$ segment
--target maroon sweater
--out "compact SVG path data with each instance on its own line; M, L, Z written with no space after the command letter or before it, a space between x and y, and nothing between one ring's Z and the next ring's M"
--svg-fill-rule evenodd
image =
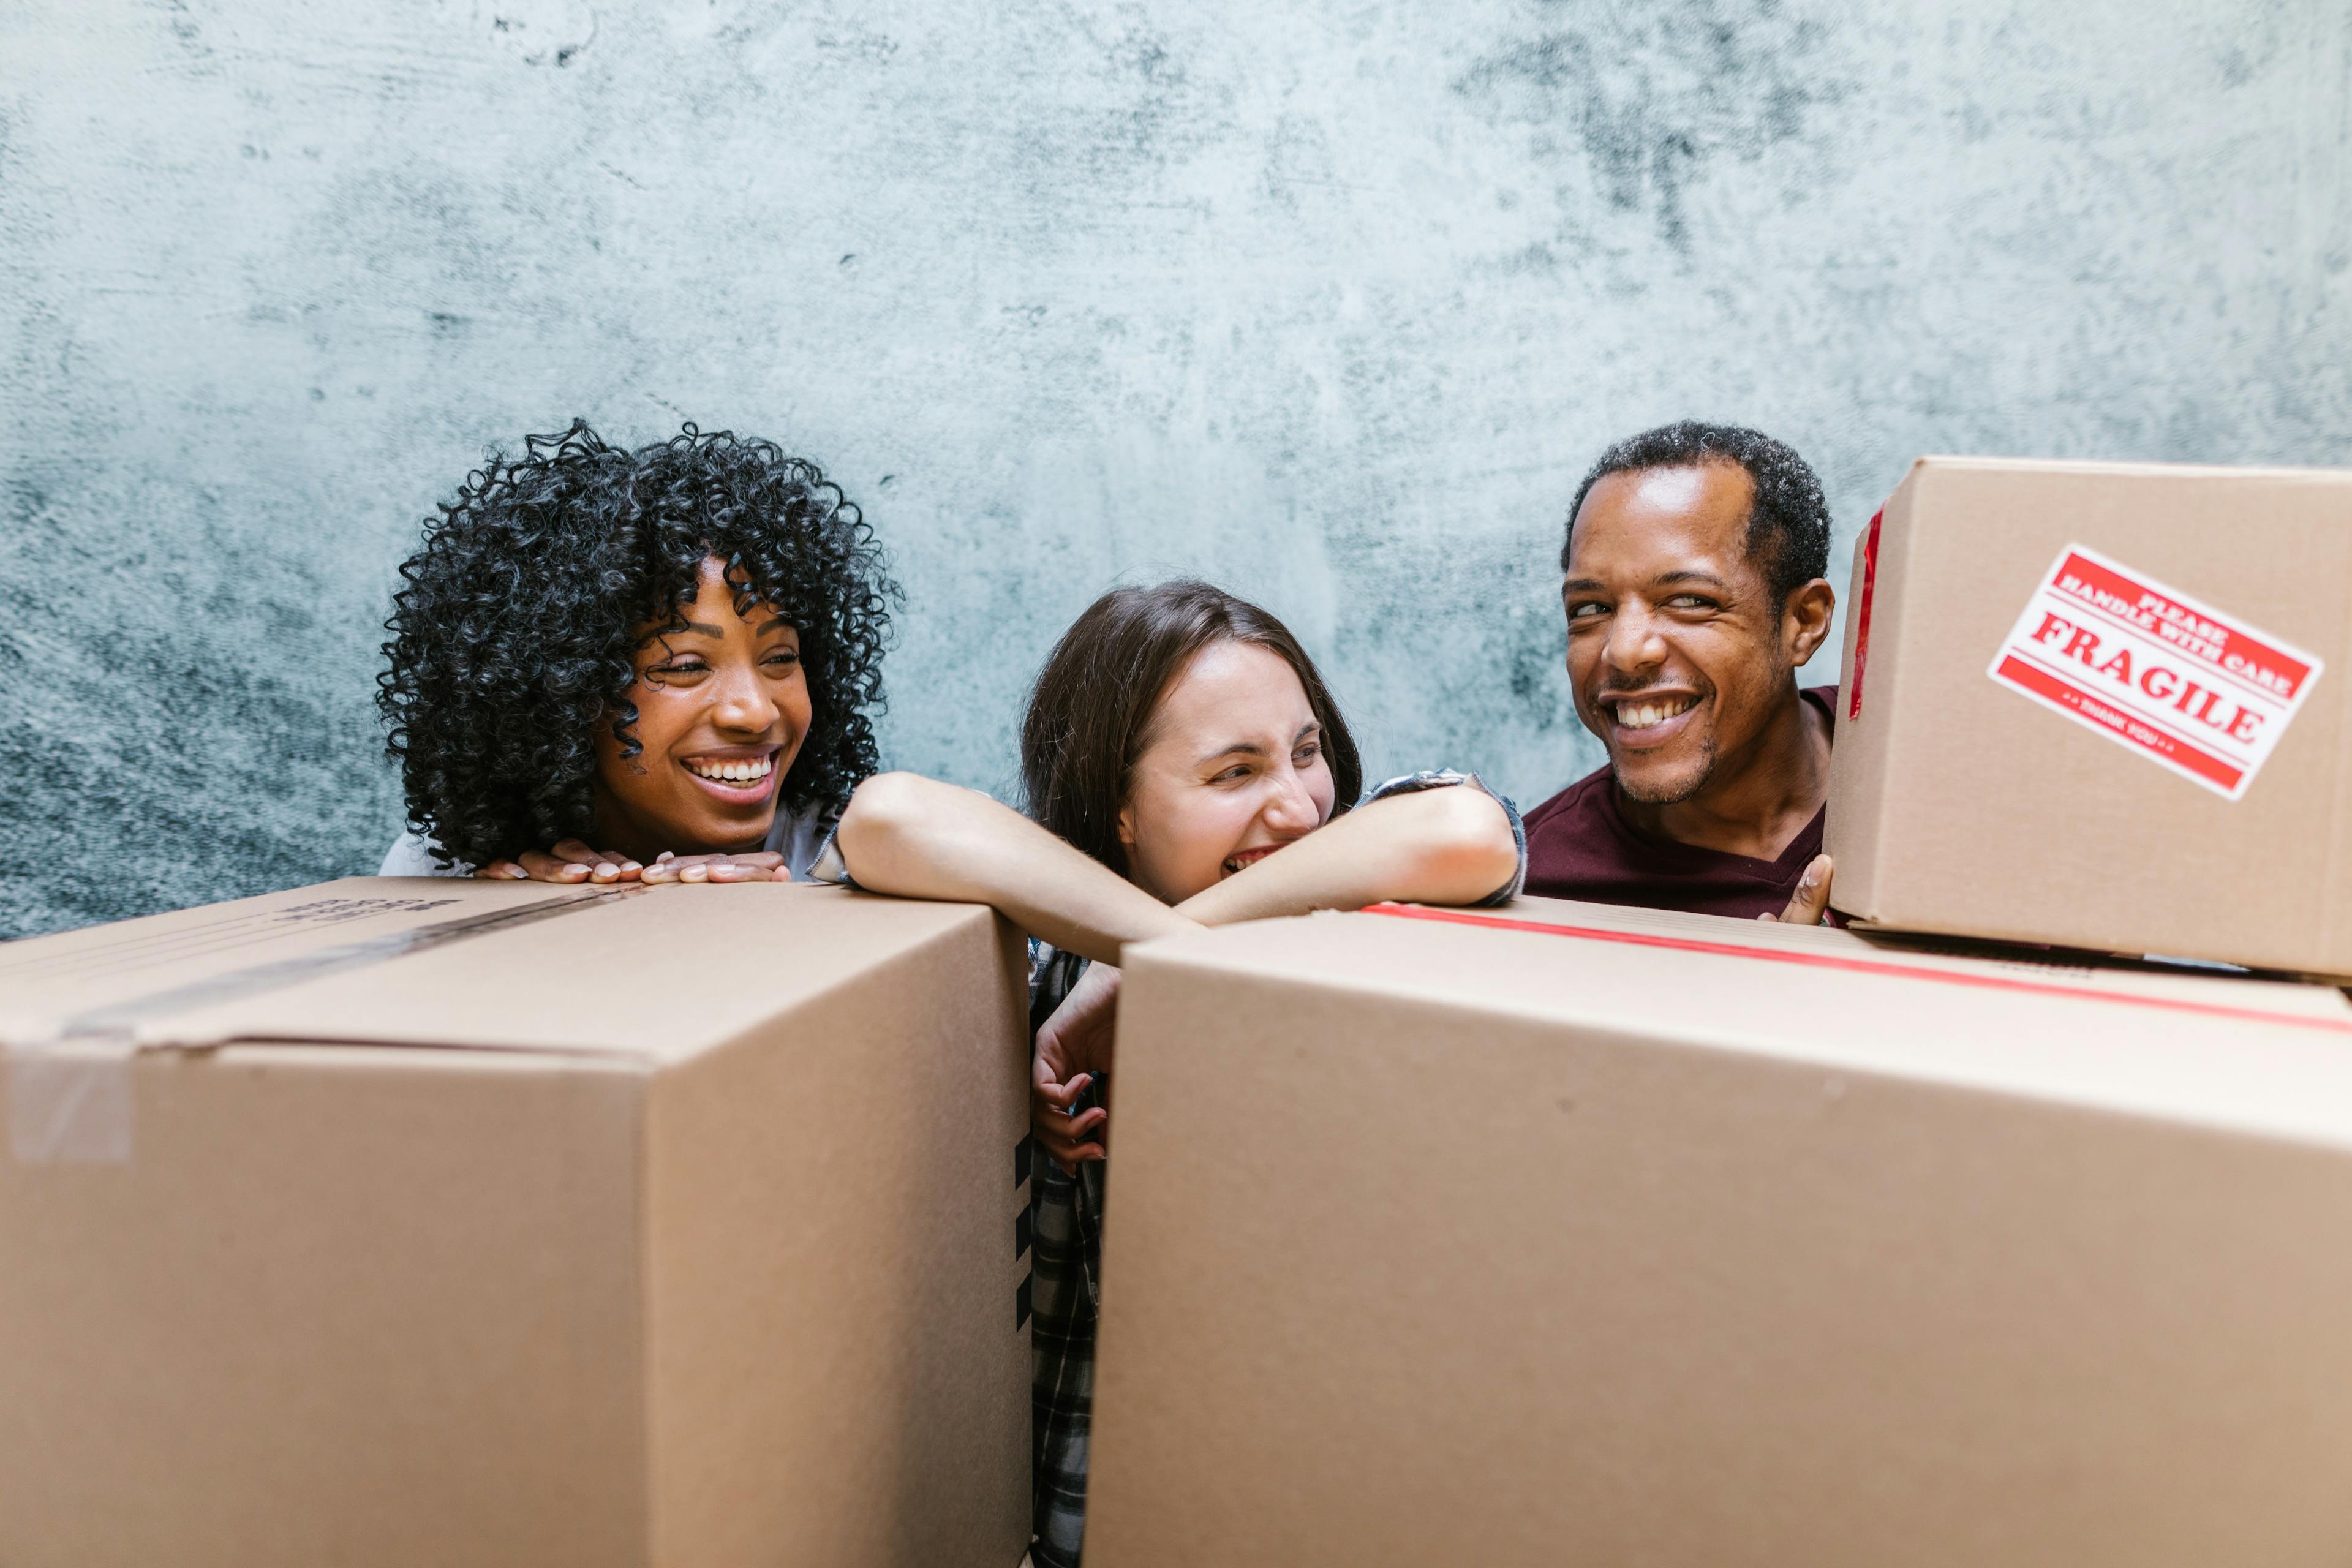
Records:
M1817 814L1774 860L1767 861L1656 837L1637 829L1623 815L1611 768L1604 766L1526 814L1528 874L1523 889L1529 895L1656 908L1748 919L1782 912L1806 865L1822 850L1826 807ZM1836 687L1822 687L1800 692L1834 722Z

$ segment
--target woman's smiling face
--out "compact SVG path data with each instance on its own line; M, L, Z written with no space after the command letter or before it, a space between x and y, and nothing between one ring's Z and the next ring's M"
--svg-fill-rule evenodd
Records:
M664 632L649 625L633 657L635 678L625 695L639 713L633 731L641 751L628 757L607 724L598 726L594 823L599 844L649 863L662 851L685 854L757 850L765 842L775 815L779 785L797 754L812 722L812 700L800 657L799 634L769 605L754 605L740 616L721 561L704 561L694 596L679 605L686 626Z
M1331 815L1337 792L1317 719L1298 675L1280 655L1254 644L1228 639L1211 643L1195 654L1161 696L1150 720L1149 739L1135 765L1118 823L1133 880L1166 902L1177 904L1244 866L1319 827Z

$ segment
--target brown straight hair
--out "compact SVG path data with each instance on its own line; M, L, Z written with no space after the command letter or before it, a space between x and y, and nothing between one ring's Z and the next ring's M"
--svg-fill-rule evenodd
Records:
M1232 640L1263 647L1281 657L1296 672L1321 732L1322 746L1335 782L1336 815L1348 809L1362 791L1362 768L1356 745L1318 668L1286 626L1269 612L1202 582L1180 579L1150 588L1128 587L1108 592L1076 618L1045 662L1030 697L1022 731L1022 772L1027 812L1034 820L1125 877L1130 870L1118 827L1133 767L1150 740L1151 722L1162 696L1195 653L1215 642Z

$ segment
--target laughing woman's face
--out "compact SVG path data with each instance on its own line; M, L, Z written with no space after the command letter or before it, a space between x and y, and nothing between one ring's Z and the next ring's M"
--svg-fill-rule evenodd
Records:
M1137 761L1118 824L1133 881L1168 903L1177 904L1325 824L1334 810L1336 787L1317 717L1297 672L1277 654L1254 644L1224 639L1198 651L1159 700L1148 726L1149 741Z
M635 679L625 696L639 711L633 731L642 750L627 757L608 726L600 726L594 796L597 842L650 864L661 851L686 854L752 851L762 847L776 812L779 785L803 744L812 719L812 700L800 658L799 633L769 606L754 605L747 616L737 615L722 562L705 560L694 597L681 605L685 626L647 637L634 655Z

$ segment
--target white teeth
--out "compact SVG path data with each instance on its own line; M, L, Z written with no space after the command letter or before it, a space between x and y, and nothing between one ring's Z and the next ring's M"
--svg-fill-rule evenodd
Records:
M1688 710L1696 705L1696 698L1683 698L1662 703L1647 703L1633 705L1620 703L1617 708L1617 720L1619 727L1625 730L1643 730L1654 726Z
M772 770L772 758L762 757L749 761L731 761L710 763L687 763L688 770L702 777L717 782L738 784L756 782L765 778Z

